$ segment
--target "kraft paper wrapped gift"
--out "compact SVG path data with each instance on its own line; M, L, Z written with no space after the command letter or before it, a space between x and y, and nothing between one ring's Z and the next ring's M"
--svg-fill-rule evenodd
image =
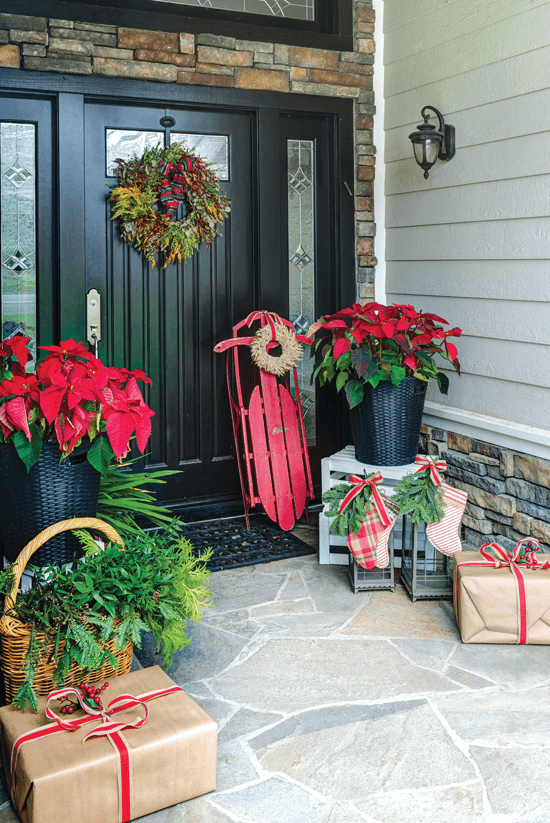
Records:
M524 544L539 544L534 540L522 540L510 554L498 544L487 544L481 547L480 552L459 552L454 555L454 609L463 643L512 644L533 644L550 645L550 555L540 555L538 560L535 551L526 553Z
M140 728L123 728L120 733L127 745L120 744L120 754L105 736L83 739L92 731L101 728L102 719L86 723L75 731L65 731L45 716L46 698L40 698L38 714L6 706L0 709L0 726L3 780L12 797L17 812L24 823L117 823L136 818L214 790L216 781L216 756L217 724L157 666L114 678L102 695L104 707L122 695L145 696L153 692L174 689L172 693L145 700L149 717ZM46 726L56 730L36 739L26 740L16 751L15 780L12 785L11 770L13 746L20 736ZM145 716L144 706L134 704L130 710L110 715L113 723L127 724ZM60 715L58 702L50 701L49 706L61 720L69 722L86 715L80 710L71 715ZM129 752L129 767L125 771L124 760ZM120 772L126 774L126 782L122 781Z

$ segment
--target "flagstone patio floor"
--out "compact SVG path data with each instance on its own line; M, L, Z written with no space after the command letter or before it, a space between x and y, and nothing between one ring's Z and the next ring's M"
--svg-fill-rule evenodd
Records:
M177 656L169 673L219 725L217 791L141 818L142 823L452 823L550 823L550 648L539 646L462 645L449 601L411 601L399 584L395 592L352 593L344 566L320 566L315 555L211 574L210 582L216 606L191 632L192 643ZM8 800L0 808L0 823L16 821ZM151 647L140 654L144 666L159 662Z

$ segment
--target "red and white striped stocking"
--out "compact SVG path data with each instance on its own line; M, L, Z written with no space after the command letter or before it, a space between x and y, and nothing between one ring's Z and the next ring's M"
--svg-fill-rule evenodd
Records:
M429 540L436 549L449 556L461 550L461 543L458 532L468 496L466 492L454 488L442 482L443 498L442 506L444 513L442 520L436 523L429 523L426 528L426 534Z

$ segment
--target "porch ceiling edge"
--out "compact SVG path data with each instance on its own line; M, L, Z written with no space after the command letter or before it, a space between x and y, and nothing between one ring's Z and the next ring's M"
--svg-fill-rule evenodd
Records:
M424 409L423 422L427 425L454 432L463 435L545 459L550 460L550 430L546 430L454 407L427 401Z

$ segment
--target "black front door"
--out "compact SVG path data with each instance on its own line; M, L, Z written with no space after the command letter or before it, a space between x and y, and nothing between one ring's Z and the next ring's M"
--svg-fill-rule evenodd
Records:
M315 320L313 273L317 256L317 291L329 293L335 244L330 241L330 119L302 118L273 111L265 123L252 112L194 110L184 108L88 102L85 108L85 204L87 289L97 289L102 299L102 335L99 352L107 363L144 368L154 381L147 400L156 413L146 467L179 469L180 473L161 492L164 499L186 504L206 498L232 498L239 492L225 377L225 358L212 352L215 343L231 335L231 327L255 308L266 308L305 323ZM114 184L114 159L149 144L182 139L210 147L221 161L221 184L231 203L231 215L209 251L203 246L193 258L162 268L162 259L153 267L142 255L122 242L116 222L110 219L107 185ZM293 193L310 200L307 231L295 239L298 280L308 268L311 281L305 307L289 277L288 163L289 143L304 157L295 161ZM303 397L310 417L310 446L314 464L319 451L310 401L313 390L307 386ZM270 168L267 179L257 176L258 151ZM160 121L169 115L175 124L165 133Z
M253 260L254 237L253 212L251 114L200 112L154 106L126 106L89 102L85 110L85 201L87 290L97 289L102 299L102 337L98 353L107 363L143 368L153 379L153 388L147 392L149 405L156 411L147 461L149 467L181 470L163 490L167 499L183 501L199 497L232 495L238 482L233 457L224 378L224 359L212 351L216 342L228 335L232 324L252 310L254 297ZM231 202L231 220L226 221L218 238L207 252L203 244L199 253L179 264L172 264L163 269L161 258L154 267L143 256L121 240L117 223L110 219L107 185L114 185L114 158L142 151L142 144L180 140L182 135L193 135L193 141L218 148L222 163L221 184ZM175 122L170 133L165 133L159 120L170 115Z

